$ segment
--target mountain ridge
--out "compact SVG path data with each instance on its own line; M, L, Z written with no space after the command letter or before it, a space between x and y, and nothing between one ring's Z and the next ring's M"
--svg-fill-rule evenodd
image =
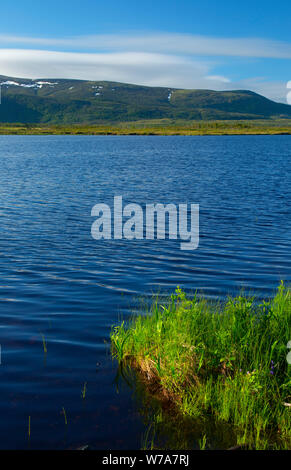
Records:
M186 89L166 87L153 87L108 81L91 81L72 79L26 79L10 77L0 75L1 96L0 117L0 123L85 124L95 124L102 123L170 118L174 119L197 120L223 120L258 119L291 119L291 105L275 102L254 92L246 90L218 91L199 89Z

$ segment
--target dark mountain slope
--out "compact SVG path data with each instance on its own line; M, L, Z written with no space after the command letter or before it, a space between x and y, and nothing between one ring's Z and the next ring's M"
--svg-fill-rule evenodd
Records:
M132 121L140 119L168 118L177 119L254 119L291 118L291 106L274 102L253 92L243 90L218 92L209 90L187 90L156 87L149 87L112 82L53 79L26 80L0 76L2 100L0 108L0 122L5 123L21 122L25 123L78 124L91 124L101 122Z

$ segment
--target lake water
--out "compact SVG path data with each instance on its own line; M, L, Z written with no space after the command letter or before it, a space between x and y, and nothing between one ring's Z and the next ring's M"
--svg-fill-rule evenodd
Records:
M74 448L86 444L98 449L140 449L146 423L134 390L122 382L118 389L115 382L117 366L110 358L108 343L111 326L128 317L140 297L149 298L158 290L162 296L173 291L179 283L187 292L198 290L210 298L223 298L244 288L261 297L271 296L281 279L290 281L290 178L291 136L156 137L151 136L0 136L0 340L1 346L0 387L0 448ZM113 195L122 195L125 203L200 203L200 245L196 251L181 251L179 240L118 240L96 241L91 236L91 210L94 204L101 202L112 205ZM31 436L28 440L28 425L29 415ZM81 395L85 383L86 387L85 400ZM44 355L43 338L48 349ZM66 427L63 407L68 421Z

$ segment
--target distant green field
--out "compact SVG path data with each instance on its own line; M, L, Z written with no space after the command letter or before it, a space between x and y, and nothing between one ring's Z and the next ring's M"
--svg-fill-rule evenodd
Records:
M194 121L183 120L161 119L153 120L140 120L132 122L116 122L92 125L58 125L26 124L17 123L15 124L0 124L0 135L262 135L291 134L291 120L287 119L269 120L256 120L248 121L244 120L204 121L192 120Z

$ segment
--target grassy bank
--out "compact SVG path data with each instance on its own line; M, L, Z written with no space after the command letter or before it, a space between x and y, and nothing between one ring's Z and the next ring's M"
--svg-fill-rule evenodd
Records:
M94 125L56 125L10 124L0 124L0 135L270 135L291 134L291 121L287 119L243 121L242 120L222 121L194 121L163 119L156 119L154 120L144 120L128 122L120 122L102 123Z
M113 354L118 360L131 366L138 371L147 386L155 386L158 394L173 403L178 413L195 418L211 415L219 422L233 423L237 444L257 449L269 448L282 449L290 448L291 430L290 414L291 390L291 367L287 362L287 343L291 338L290 332L291 320L291 291L281 284L274 299L257 304L254 298L242 296L214 304L202 298L187 299L186 295L178 288L167 305L154 304L148 314L135 317L126 327L124 323L113 329L111 336Z

